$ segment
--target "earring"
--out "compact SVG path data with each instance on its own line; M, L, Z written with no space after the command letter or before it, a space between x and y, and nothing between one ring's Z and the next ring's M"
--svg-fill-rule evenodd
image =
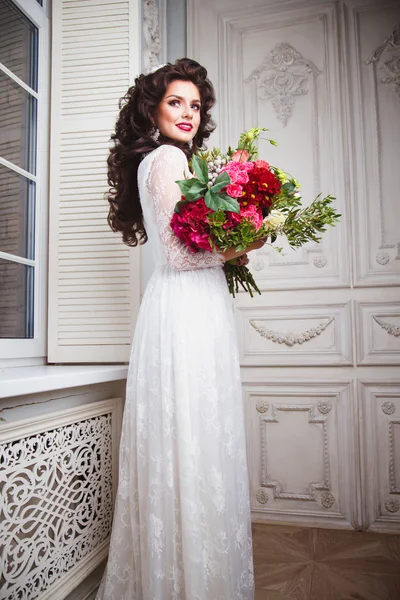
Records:
M160 134L160 132L158 128L156 127L154 131L151 135L152 139L156 142L158 141Z
M188 143L189 148L192 149L193 147L193 140L190 140Z

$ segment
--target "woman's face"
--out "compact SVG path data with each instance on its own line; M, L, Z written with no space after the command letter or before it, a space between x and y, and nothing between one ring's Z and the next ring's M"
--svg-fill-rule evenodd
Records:
M200 123L200 107L201 105L199 89L193 83L188 81L176 80L169 84L163 97L157 108L156 117L156 124L161 133L165 136L173 140L186 143L193 139L198 130Z

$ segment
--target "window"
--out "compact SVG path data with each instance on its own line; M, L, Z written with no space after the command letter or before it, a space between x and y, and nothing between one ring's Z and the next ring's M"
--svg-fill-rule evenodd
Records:
M48 128L48 19L42 7L28 0L0 0L0 359L8 359L45 356L45 342L46 320L44 311L46 262L45 239L45 224L48 168L46 163Z

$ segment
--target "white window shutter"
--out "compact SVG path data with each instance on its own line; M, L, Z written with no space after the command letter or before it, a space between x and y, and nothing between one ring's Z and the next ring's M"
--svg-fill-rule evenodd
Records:
M120 0L116 3L99 0L53 0L53 11L51 125L49 257L49 313L48 362L124 362L129 360L129 349L140 300L139 249L128 247L122 243L120 235L112 232L107 224L108 204L103 195L108 188L106 160L118 110L118 102L140 71L139 7L136 0Z

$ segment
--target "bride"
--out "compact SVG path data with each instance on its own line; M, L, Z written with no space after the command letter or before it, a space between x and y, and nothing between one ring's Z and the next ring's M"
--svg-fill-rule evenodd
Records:
M146 75L140 75L124 97L118 119L108 162L110 212L108 220L113 230L121 232L124 243L134 246L151 239L156 267L144 293L132 345L120 446L118 487L108 561L96 600L251 600L254 596L251 529L244 423L238 354L231 300L222 267L225 261L239 255L246 262L246 252L263 246L260 241L241 253L191 252L175 237L169 225L175 205L181 195L176 180L191 177L187 160L209 137L215 126L209 112L215 102L214 91L205 69L193 60L184 58Z

